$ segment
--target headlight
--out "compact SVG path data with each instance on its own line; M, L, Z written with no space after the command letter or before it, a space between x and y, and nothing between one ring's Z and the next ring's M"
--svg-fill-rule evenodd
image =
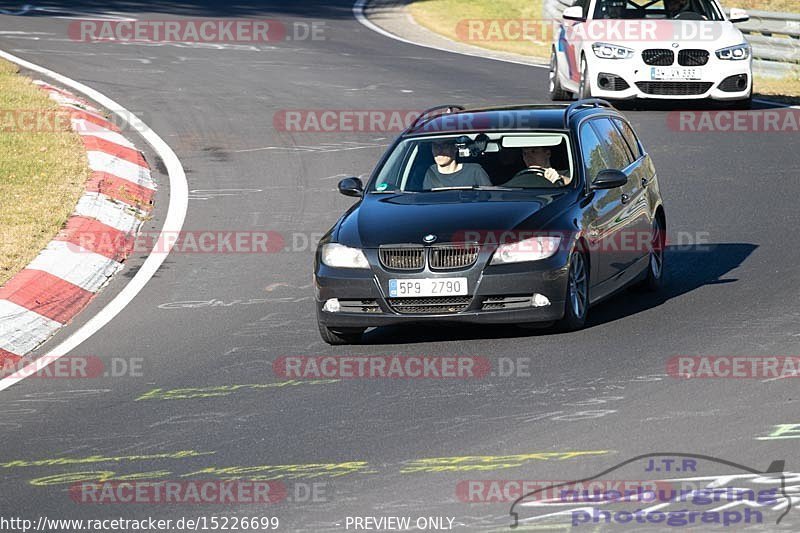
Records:
M500 245L495 252L490 262L493 265L531 261L545 259L554 255L557 251L561 241L561 237L555 236L540 236L527 239L513 243Z
M718 58L722 60L744 60L749 58L751 53L751 47L749 43L744 43L742 44L717 50L715 53Z
M336 268L369 268L369 264L362 250L345 246L337 243L329 243L322 246L321 260L325 265Z
M592 43L592 49L597 57L607 59L627 59L633 56L634 50L621 46L605 43Z

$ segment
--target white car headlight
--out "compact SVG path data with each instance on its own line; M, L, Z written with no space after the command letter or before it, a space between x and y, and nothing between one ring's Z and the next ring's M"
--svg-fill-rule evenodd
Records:
M549 258L557 252L562 238L558 236L538 236L513 243L500 245L494 253L490 263L492 265L533 261Z
M634 50L621 46L599 42L592 44L592 49L597 57L605 59L626 59L631 58L634 54Z
M362 250L345 246L337 243L329 243L322 246L321 260L325 265L336 268L360 268L364 269L369 268L369 264Z
M715 53L718 58L722 60L744 60L749 58L751 53L751 47L749 43L742 43L742 44L721 49L716 51Z

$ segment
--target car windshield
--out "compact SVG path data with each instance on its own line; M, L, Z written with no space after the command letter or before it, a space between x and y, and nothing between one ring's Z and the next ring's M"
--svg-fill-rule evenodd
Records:
M555 189L573 186L573 164L568 135L558 132L488 132L456 135L429 136L404 140L395 147L369 189L372 193L409 192L431 192L462 189Z
M657 0L653 1L637 0L598 0L593 17L595 19L664 19L724 21L722 13L714 0Z

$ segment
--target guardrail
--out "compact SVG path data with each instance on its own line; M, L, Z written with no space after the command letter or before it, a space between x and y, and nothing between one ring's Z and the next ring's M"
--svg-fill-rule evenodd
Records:
M800 14L774 12L754 10L748 10L750 21L735 24L745 34L753 49L753 67L757 74L767 77L780 77L795 76L800 77ZM572 5L575 0L544 0L543 17L551 19L561 19L563 10Z

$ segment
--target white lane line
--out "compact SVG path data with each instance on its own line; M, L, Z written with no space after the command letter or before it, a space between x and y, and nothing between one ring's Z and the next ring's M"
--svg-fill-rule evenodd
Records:
M25 354L47 339L64 325L5 299L0 299L0 348L14 354Z
M51 241L45 248L26 268L32 270L38 270L46 272L90 292L95 293L99 291L109 278L122 268L122 264L107 257L90 251L78 245L63 241Z
M175 234L182 229L188 205L188 185L183 167L175 153L163 139L139 119L133 119L134 115L118 103L99 92L77 81L0 50L0 57L51 78L62 84L78 91L116 115L142 136L162 160L168 172L170 187L170 195L167 213L158 241L167 243L163 250L157 249L150 253L132 279L107 305L75 332L48 352L48 365L67 354L93 335L120 313L136 296L155 274L167 257L174 243L172 239L167 239L166 234ZM36 365L35 361L16 373L0 380L0 391L7 389L31 374Z
M356 0L352 7L352 11L353 15L358 22L369 29L384 36L404 43L451 53L492 60L538 68L549 68L548 64L534 64L511 59L487 56L491 51L487 50L483 53L477 49L475 52L459 51L445 48L433 45L420 43L412 41L391 33L371 22L365 15L364 10L369 0Z

